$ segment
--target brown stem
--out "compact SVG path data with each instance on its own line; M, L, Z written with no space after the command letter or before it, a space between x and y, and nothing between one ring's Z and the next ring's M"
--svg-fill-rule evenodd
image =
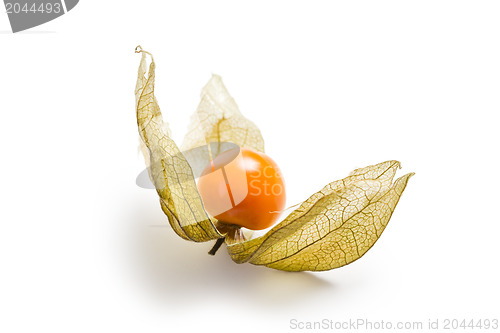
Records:
M218 238L216 242L212 248L208 253L208 254L213 255L215 255L218 250L224 242L225 238L224 237L222 238Z

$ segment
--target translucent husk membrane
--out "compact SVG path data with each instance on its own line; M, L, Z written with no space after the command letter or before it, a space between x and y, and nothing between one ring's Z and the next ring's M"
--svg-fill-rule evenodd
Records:
M197 242L204 242L225 237L228 253L237 264L247 262L287 271L323 271L347 265L364 255L380 237L388 223L412 173L407 174L393 181L396 172L400 165L399 161L388 161L355 170L346 178L329 183L321 190L311 196L263 236L247 240L237 227L222 224L206 212L196 186L194 170L199 170L205 153L215 158L230 143L264 153L264 143L261 133L255 124L243 116L218 75L213 75L202 91L200 104L193 116L182 146L182 153L171 137L168 125L164 121L154 93L155 83L155 63L152 57L148 70L147 52L138 47L135 52L142 53L135 93L136 97L137 119L142 148L150 176L159 196L161 206L173 229L180 237Z

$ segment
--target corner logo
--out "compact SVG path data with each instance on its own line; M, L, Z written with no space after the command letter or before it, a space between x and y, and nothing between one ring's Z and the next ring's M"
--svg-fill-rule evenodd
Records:
M65 14L76 6L79 0L4 0L6 10L13 33L25 30L45 23Z

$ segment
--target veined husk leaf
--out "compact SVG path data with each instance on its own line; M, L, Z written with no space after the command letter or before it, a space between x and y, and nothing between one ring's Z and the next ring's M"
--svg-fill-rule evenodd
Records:
M140 136L144 148L143 150L148 168L148 172L160 198L161 206L175 232L184 239L201 242L223 237L214 226L215 220L206 213L194 179L190 165L181 153L173 140L167 125L163 120L161 112L154 94L155 72L155 64L153 57L146 77L146 53L139 48L136 52L143 52L139 68L136 88L135 92L136 98L137 122Z
M195 113L192 115L190 124L181 147L184 152L194 148L207 145L214 142L219 143L229 142L237 145L240 147L252 149L260 152L264 152L264 141L260 131L255 124L243 116L233 98L231 97L223 83L221 77L217 75L212 75L212 77L202 90L200 103ZM209 145L213 148L211 154L215 157L225 149L216 145Z
M400 165L398 161L389 161L353 171L349 177L331 183L305 201L294 211L281 222L264 235L258 238L236 244L228 245L228 251L234 261L238 263L248 262L286 271L322 271L340 267L355 261L366 253L380 237L386 226L412 173L402 176L392 183L393 178Z
M168 127L164 121L154 94L155 63L152 59L147 75L146 56L143 50L138 50L143 53L136 86L137 120L149 174L160 197L161 206L175 232L186 240L205 241L226 236L227 249L232 259L238 263L247 262L287 271L322 271L344 266L363 256L380 237L386 226L412 173L403 176L392 182L400 163L395 160L355 170L346 178L332 182L306 200L281 222L264 235L254 239L239 241L239 235L221 234L215 226L218 222L205 211L201 198L197 190L193 170L201 168L195 163L206 163L206 154L215 157L227 147L226 142L263 152L264 148L263 139L257 127L240 113L236 104L225 88L220 77L215 75L203 89L199 106L191 121L189 131L184 140L182 154L171 137Z
M201 91L201 99L196 111L191 117L189 126L181 147L183 153L194 172L195 176L199 176L209 161L226 150L236 147L247 148L264 153L264 140L258 127L251 121L242 115L236 103L228 91L219 75L213 74L211 78ZM244 230L226 225L216 224L220 232L224 231L226 244L231 244L250 238L254 231Z

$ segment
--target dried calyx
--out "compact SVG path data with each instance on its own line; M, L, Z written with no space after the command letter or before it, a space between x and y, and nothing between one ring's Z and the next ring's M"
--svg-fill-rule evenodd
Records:
M261 237L245 240L239 228L221 224L207 212L197 187L193 170L197 170L196 155L188 160L172 139L167 125L164 121L154 94L155 63L152 57L148 70L146 52L139 47L135 52L142 53L136 88L137 122L150 177L157 190L162 208L175 232L184 239L199 242L214 240L220 245L225 241L231 258L238 263L247 262L287 271L317 271L333 269L351 263L365 254L379 238L387 225L412 173L407 174L393 181L400 162L388 161L355 170L347 177L330 183L302 203L279 223ZM212 153L216 156L222 152L223 143L230 143L259 152L264 152L264 142L258 127L242 115L234 101L227 91L219 76L214 75L203 89L199 106L192 118L188 132L181 147L184 152L215 143Z

